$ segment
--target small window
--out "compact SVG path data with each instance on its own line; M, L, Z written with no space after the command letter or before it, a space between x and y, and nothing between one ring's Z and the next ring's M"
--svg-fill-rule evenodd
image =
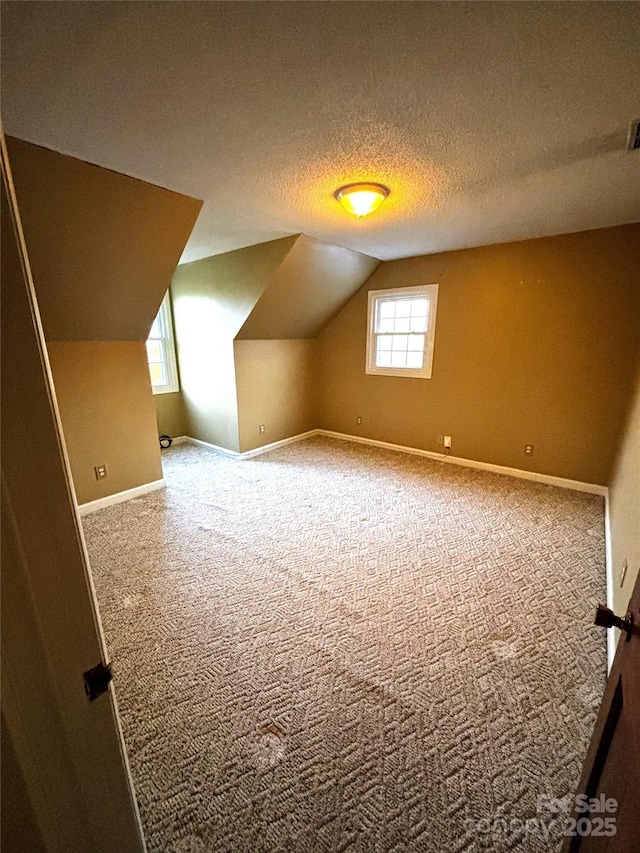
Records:
M431 284L422 286L380 291L370 291L368 295L368 327L366 373L373 374L431 379L435 331L438 285Z
M152 326L146 345L152 389L154 394L159 394L179 391L179 384L176 360L169 292L167 292Z

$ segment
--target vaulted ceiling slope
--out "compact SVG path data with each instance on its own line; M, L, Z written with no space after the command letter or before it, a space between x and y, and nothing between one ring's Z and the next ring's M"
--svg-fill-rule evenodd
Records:
M384 260L640 221L640 152L625 151L627 128L639 115L637 76L640 63L640 17L637 3L453 2L224 2L17 2L2 3L2 88L5 129L12 134L206 201L182 260L189 261L300 233ZM392 193L378 213L360 223L346 215L331 194L340 184L366 179L390 185Z
M230 343L238 333L263 293L268 283L295 243L297 237L291 236L180 265L175 272L171 286L179 350L182 342L190 347L199 347L199 340L214 339L225 339Z
M299 235L292 247L269 280L262 294L237 335L236 339L303 339L314 338L373 273L380 263L377 259L337 246L324 243L304 235Z
M202 205L202 201L9 137L7 141L10 161L46 338L53 341L106 341L145 340Z
M314 338L381 264L378 260L342 247L323 243L305 235L297 235L248 247L179 266L173 278L172 289L176 329L181 352L184 328L188 328L188 346L197 346L196 338L252 339L257 340L304 339Z

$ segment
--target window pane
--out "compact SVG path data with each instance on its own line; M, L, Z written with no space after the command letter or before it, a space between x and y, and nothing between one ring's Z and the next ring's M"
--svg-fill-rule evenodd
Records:
M378 333L393 332L395 326L395 322L393 318L387 318L385 319L380 319L377 326L376 330Z
M414 316L413 313L410 322L410 332L425 332L427 329L427 316Z
M396 307L395 314L396 318L401 317L410 317L411 313L411 304L412 300L408 299L397 299L396 302Z
M149 364L151 383L154 394L179 390L176 359L169 302L169 293L167 292L157 315L153 323L146 345L147 359Z
M430 378L438 284L419 286L409 286L378 293L371 291L368 296L369 308L369 325L367 336L369 359L365 368L367 373L385 373Z
M423 365L423 351L417 352L411 351L407 353L407 367L410 368L420 369Z
M423 297L412 299L403 297L394 299L380 299L376 304L376 318L375 333L388 333L425 332L427 329L429 301Z
M409 332L411 327L411 319L408 315L404 317L396 317L395 322L395 326L394 331L400 333L405 332Z
M379 319L392 319L395 315L395 300L379 300L377 304L378 304L379 314L378 313Z
M152 386L155 387L167 384L164 364L160 363L154 363L149 365Z
M159 362L164 361L164 357L162 341L149 339L146 344L147 348L147 354L149 362Z
M392 348L395 353L400 351L405 352L408 346L408 335L395 335L393 338L393 344Z
M381 335L377 337L376 346L376 367L383 367L420 369L423 365L423 354L425 343L425 336L420 334L395 334L393 335Z

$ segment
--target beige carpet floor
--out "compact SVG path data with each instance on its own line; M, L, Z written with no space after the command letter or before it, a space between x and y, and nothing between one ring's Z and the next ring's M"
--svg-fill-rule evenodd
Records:
M605 597L602 498L325 438L313 438L243 462L200 448L182 445L163 454L167 489L87 516L84 523L131 763L150 852L305 853L432 851L546 851L558 849L559 837L536 828L538 796L565 796L575 786L605 679L605 632L592 626L594 605Z

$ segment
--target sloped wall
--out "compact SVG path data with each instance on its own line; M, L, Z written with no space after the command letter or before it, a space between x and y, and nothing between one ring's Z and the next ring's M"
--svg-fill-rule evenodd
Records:
M78 499L81 503L141 485L162 477L155 419L144 342L201 207L202 202L10 137L8 148L31 267L58 394L63 425ZM106 463L108 479L96 482L93 467Z
M311 428L314 376L311 368L310 341L380 263L375 259L301 235L266 243L180 266L173 279L172 294L177 345L188 435L238 452L276 441ZM264 435L257 432L260 423L266 424Z
M176 341L188 435L234 451L239 451L238 410L233 340L278 267L295 242L296 237L289 237L182 265L176 270L171 287Z
M26 240L46 338L50 340L106 341L145 340L162 301L202 205L200 201L23 141L9 137L7 143Z
M321 330L337 313L363 282L369 278L381 262L368 256L335 245L324 243L301 234L282 262L237 335L237 339L252 340L304 339L315 338Z
M413 258L384 263L319 336L319 367L322 372L318 427L440 452L437 435L452 435L452 455L604 485L609 482L640 355L639 318L640 224ZM438 310L432 380L365 375L367 296L368 290L402 287L439 282ZM534 444L534 456L524 455L525 444Z

